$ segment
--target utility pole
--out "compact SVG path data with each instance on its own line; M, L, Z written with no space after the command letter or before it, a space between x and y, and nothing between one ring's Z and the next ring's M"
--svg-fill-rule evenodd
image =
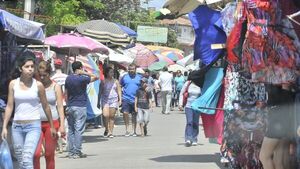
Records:
M24 17L24 18L29 20L33 20L33 17L30 17L31 14L34 14L35 2L35 0L25 0L24 7L24 12L25 10Z

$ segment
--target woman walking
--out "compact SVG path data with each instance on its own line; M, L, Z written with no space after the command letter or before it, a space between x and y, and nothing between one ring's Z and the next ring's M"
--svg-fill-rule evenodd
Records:
M102 83L100 93L101 91L101 100L103 113L104 119L104 123L105 129L104 136L107 137L113 138L113 131L116 111L121 103L122 98L121 97L121 88L119 82L119 81L114 78L114 69L110 67L108 67L105 71L104 76L105 74L105 79Z
M35 61L35 56L32 52L26 51L21 55L18 59L16 70L16 79L12 80L9 84L8 98L3 125L3 129L1 135L3 140L7 138L7 126L13 110L15 105L15 112L13 120L12 129L12 133L13 145L14 149L20 169L33 169L33 161L34 153L38 144L41 132L40 112L39 111L41 104L43 108L50 123L50 133L52 137L56 137L56 132L53 125L51 111L48 105L45 93L44 87L41 82L36 81L33 77L34 73Z
M54 82L50 80L51 67L50 63L45 61L41 61L38 66L38 75L39 79L45 87L47 100L51 109L54 128L58 131L63 135L65 134L64 123L64 119L65 119L64 115L63 102L62 90L61 86ZM55 169L55 151L57 143L57 138L52 138L50 131L50 124L43 109L39 110L41 117L41 123L42 131L40 136L40 140L35 153L34 160L34 169L40 169L40 160L41 154L42 146L43 144L45 149L46 169Z
M181 90L179 100L179 110L182 110L184 106L185 106L186 121L185 134L185 142L186 146L191 146L191 145L195 146L199 143L197 143L198 139L197 139L199 132L199 118L200 114L195 112L194 111L191 107L192 102L199 97L201 93L201 89L191 81L186 81L184 85ZM183 105L184 95L187 91L188 95L186 100L186 104L187 105Z

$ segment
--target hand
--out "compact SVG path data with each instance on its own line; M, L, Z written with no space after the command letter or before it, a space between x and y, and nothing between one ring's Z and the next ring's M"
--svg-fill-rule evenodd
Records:
M138 109L136 107L135 110L136 114L138 111Z
M66 133L65 130L64 126L60 126L59 131L61 134L61 136L65 136Z
M1 136L2 140L6 139L7 137L7 130L8 129L4 128L2 130Z
M53 127L51 127L50 130L52 138L56 138L57 134L55 128Z

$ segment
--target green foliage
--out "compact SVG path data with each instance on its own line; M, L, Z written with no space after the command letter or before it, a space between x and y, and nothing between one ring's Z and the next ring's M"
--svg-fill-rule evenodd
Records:
M169 29L168 34L168 38L167 45L168 47L177 48L179 47L179 42L178 44L176 32L172 29Z

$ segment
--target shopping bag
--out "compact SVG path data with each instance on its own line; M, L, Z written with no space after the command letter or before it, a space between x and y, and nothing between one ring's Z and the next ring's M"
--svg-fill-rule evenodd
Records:
M4 138L0 146L0 169L13 169L13 164L11 155L8 143L7 142Z

